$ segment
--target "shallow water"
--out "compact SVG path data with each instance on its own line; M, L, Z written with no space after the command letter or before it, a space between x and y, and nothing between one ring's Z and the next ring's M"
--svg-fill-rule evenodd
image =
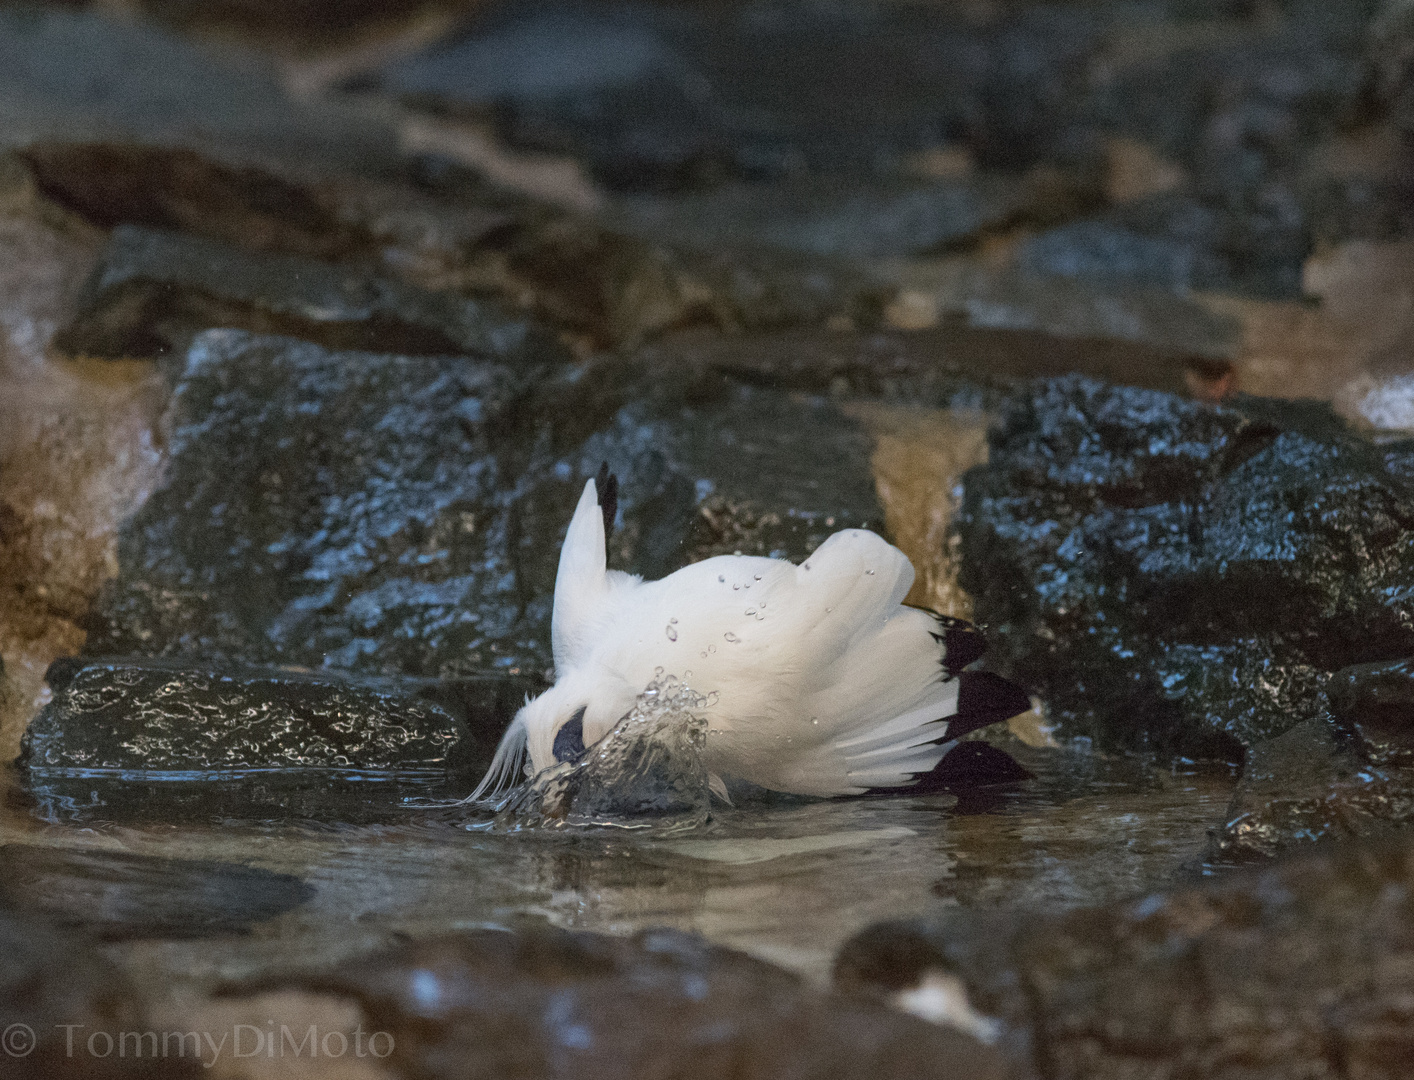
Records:
M253 926L249 934L119 941L104 948L158 998L344 958L384 943L397 932L420 936L450 930L541 921L564 927L620 934L659 924L697 932L825 982L840 943L871 922L926 914L948 904L1076 906L1140 892L1201 872L1206 829L1222 820L1234 780L1226 768L1175 773L1076 752L1023 750L1020 756L1037 777L1004 790L982 791L959 800L947 795L812 802L789 799L715 807L709 824L699 830L665 835L594 830L492 834L460 828L409 811L407 824L370 826L46 823L25 806L13 772L0 819L0 842L226 862L297 875L316 890L308 902Z

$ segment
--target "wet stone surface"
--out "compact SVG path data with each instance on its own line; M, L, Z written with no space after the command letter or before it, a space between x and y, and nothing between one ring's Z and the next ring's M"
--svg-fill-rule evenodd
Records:
M836 983L882 993L913 986L932 970L961 977L973 1008L1004 1023L1001 1045L1025 1074L1059 1077L1201 1076L1210 1077L1395 1077L1404 1073L1412 1049L1408 1005L1411 983L1410 899L1414 860L1407 838L1382 843L1335 846L1258 871L1243 871L1221 881L1151 893L1139 899L1060 914L1032 912L1022 916L960 911L931 922L877 926L843 947L836 968Z
M204 659L401 669L410 674L452 673L472 648L521 636L526 598L509 569L515 540L494 430L507 423L524 378L506 365L485 360L333 352L288 339L255 337L235 331L211 331L196 339L174 397L168 483L146 503L121 542L119 558L127 571L101 602L89 649L97 654L182 655Z
M1373 764L1367 754L1326 720L1320 718L1306 721L1249 749L1241 780L1222 824L1212 831L1210 857L1216 863L1264 858L1321 840L1348 840L1385 834L1414 823L1414 774L1407 769Z
M1073 377L1039 383L1015 397L990 442L990 462L968 474L964 504L962 585L973 592L977 617L993 628L1000 667L1047 700L1050 713L1071 734L1092 736L1108 747L1147 748L1164 754L1229 756L1327 710L1326 686L1334 672L1354 664L1399 658L1414 650L1414 616L1407 601L1414 576L1414 489L1409 488L1405 446L1375 447L1354 436L1324 407L1242 399L1219 408Z
M655 1074L689 1077L974 1077L979 1079L1005 1076L1001 1057L968 1037L910 1018L867 1000L854 1000L805 988L796 978L771 965L672 930L652 930L628 939L551 930L479 930L406 944L321 973L292 979L299 988L350 996L359 1002L375 1030L391 1031L397 1044L390 1062L409 1076L610 1077Z
M1314 840L1347 839L1385 834L1414 822L1414 771L1411 766L1411 674L1408 660L1351 666L1334 674L1327 685L1330 715L1306 721L1279 736L1249 749L1242 778L1223 826L1214 833L1214 854L1218 860L1268 856Z

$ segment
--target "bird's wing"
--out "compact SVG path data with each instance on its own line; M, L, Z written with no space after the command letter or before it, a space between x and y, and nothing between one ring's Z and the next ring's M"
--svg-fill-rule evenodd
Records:
M562 547L555 584L551 625L552 654L557 670L564 671L577 666L582 660L593 637L593 625L606 593L607 554L604 522L595 483L591 478L585 485Z

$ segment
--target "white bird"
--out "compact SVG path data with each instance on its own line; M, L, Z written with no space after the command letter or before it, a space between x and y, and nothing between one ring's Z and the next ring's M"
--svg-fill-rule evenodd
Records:
M521 778L579 756L612 728L661 670L713 699L704 753L713 791L725 798L727 777L781 792L830 797L908 786L933 769L963 734L1030 709L1030 700L1017 686L991 673L963 671L984 651L981 636L967 623L901 604L915 577L907 556L872 532L852 528L833 534L800 566L778 558L714 556L653 582L607 568L606 535L616 511L616 480L600 472L606 496L601 507L595 480L587 481L562 548L554 594L551 633L556 683L517 712L472 799L499 797Z

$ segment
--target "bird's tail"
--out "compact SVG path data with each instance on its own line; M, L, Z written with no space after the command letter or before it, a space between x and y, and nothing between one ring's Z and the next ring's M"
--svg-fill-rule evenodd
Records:
M915 609L899 609L882 627L857 642L832 666L830 683L811 701L825 736L812 754L803 755L796 764L796 783L802 790L847 793L908 786L932 770L962 735L1030 709L1028 694L1004 678L988 672L965 670L983 654L982 637L969 624Z
M489 801L494 802L505 796L522 778L527 752L527 729L519 714L511 723L502 737L486 773L477 787L463 802Z

